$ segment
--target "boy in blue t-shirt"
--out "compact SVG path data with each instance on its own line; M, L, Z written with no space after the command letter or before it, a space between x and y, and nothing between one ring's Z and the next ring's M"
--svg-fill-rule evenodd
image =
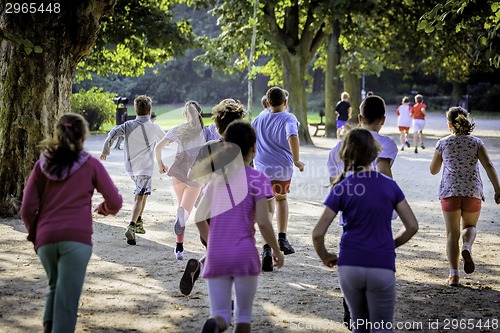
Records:
M269 208L272 215L276 205L278 230L278 240L281 250L285 255L296 253L286 237L288 221L288 204L287 199L294 165L302 172L305 164L299 160L298 121L293 114L286 112L287 106L287 96L284 90L278 87L271 87L266 94L267 102L270 112L262 113L253 120L252 124L257 134L257 152L253 162L256 169L265 173L270 178L275 196L275 202L270 201ZM265 243L262 256L262 271L272 271L272 252L268 244Z

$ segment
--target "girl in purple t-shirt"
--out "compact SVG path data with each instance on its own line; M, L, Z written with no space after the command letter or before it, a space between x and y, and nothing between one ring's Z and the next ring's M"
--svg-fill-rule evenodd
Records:
M395 248L407 242L418 231L418 223L400 188L395 181L379 172L370 169L380 150L380 146L368 130L359 128L350 131L343 143L339 154L344 163L344 171L336 180L332 189L325 201L325 209L313 231L313 241L316 251L325 265L332 267L338 264L338 273L341 288L351 312L352 320L351 327L355 330L362 330L360 323L369 323L383 327L392 323L395 300ZM331 223L339 211L342 211L344 221L339 256L326 250L324 237ZM392 212L395 209L405 226L393 238L391 224ZM346 177L347 171L352 173Z
M433 175L438 174L443 164L442 178L439 190L439 195L447 232L447 253L450 271L449 277L447 281L450 286L459 286L459 272L458 268L459 256L459 240L462 235L463 245L461 253L464 261L464 272L470 274L476 269L471 256L471 248L476 236L476 226L479 218L483 193L483 187L479 172L478 159L485 169L495 191L495 202L500 204L500 186L497 174L490 160L483 143L479 138L470 135L475 125L469 121L467 111L460 107L451 107L446 114L449 128L452 134L438 141L434 155L430 165L430 171ZM460 221L462 221L462 231L460 227Z
M259 254L256 246L254 225L256 221L264 240L272 247L275 266L279 267L283 265L284 257L280 250L269 218L267 200L273 196L270 180L265 174L250 167L256 151L256 135L250 124L238 121L230 124L223 136L228 147L220 153L230 150L238 145L244 163L230 163L219 174L215 174L206 189L205 198L210 201L211 216L205 265L203 277L207 279L211 313L211 318L206 321L202 332L223 332L229 327L231 320L231 295L234 284L236 298L235 311L235 331L250 332L253 302L257 287L260 270Z

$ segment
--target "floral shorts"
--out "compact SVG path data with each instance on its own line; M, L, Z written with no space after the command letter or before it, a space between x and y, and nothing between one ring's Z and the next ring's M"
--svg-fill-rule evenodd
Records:
M134 180L136 187L134 193L136 195L151 195L152 178L151 176L143 175L137 175L139 176L134 176L130 177Z

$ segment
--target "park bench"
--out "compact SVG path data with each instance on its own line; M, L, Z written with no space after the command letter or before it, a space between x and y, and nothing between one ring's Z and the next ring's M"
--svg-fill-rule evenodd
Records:
M320 122L318 123L310 123L309 126L314 127L315 127L315 131L313 135L314 137L319 136L318 133L320 131L324 131L323 135L324 137L326 133L325 128L325 124L323 118L325 115L324 111L322 109L319 113L320 118Z

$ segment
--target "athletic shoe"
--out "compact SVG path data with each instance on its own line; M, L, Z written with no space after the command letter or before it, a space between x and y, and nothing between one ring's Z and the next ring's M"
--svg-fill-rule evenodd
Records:
M416 146L414 152L417 153L418 153L418 148Z
M295 251L286 238L279 238L278 241L279 247L280 245L280 250L284 252L285 255L292 254L296 253L295 252Z
M423 149L425 149L425 147L423 143L421 143L420 147Z
M175 247L173 251L177 260L183 260L184 256L184 250L180 251L176 251Z
M181 293L185 295L189 295L193 288L195 282L198 278L200 274L200 264L198 260L194 259L189 259L179 285Z
M464 263L464 272L468 274L469 274L473 273L475 269L475 265L472 259L471 253L469 249L467 248L463 248L461 253Z
M143 226L143 222L142 218L137 220L135 229L135 233L140 234L145 234L146 232Z
M135 232L136 226L129 225L125 234L125 235L127 239L127 244L132 245L136 245L136 241Z
M447 280L448 285L451 286L455 287L459 285L459 276L457 275L453 275L455 276L449 276Z
M262 271L268 272L272 272L273 270L273 263L272 252L271 248L267 247L264 247L262 254Z
M344 297L342 298L343 302L343 307L344 311L343 320L343 325L351 331L353 330L351 319L351 314L348 306L346 301Z
M214 318L209 318L205 323L203 327L202 333L218 333L221 331L217 322Z
M401 147L401 151L404 151L404 147L406 146L402 145Z
M407 139L405 142L405 143L409 149L411 147L410 143Z
M176 221L174 227L174 231L176 235L182 235L185 229L185 212L184 208L180 207L177 210Z

